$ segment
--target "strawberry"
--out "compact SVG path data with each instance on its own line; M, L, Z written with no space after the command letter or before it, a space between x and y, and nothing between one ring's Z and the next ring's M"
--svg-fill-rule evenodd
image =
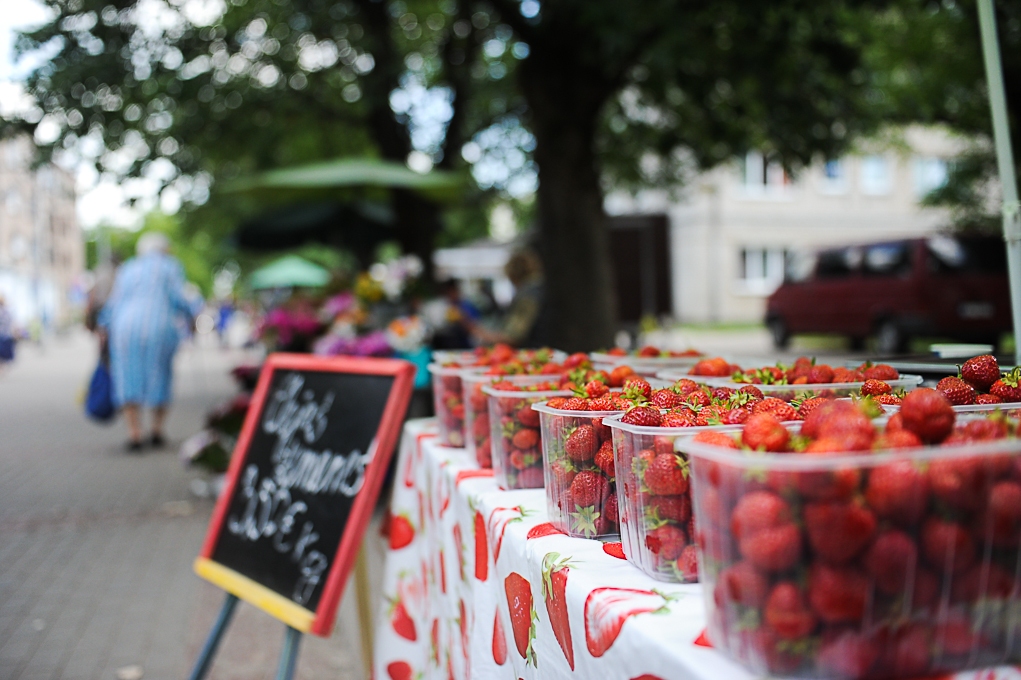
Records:
M834 567L819 563L810 566L808 577L808 597L812 608L824 623L847 623L854 624L860 622L865 610L869 592L869 579L852 567Z
M873 450L878 451L892 449L916 448L923 445L922 441L913 433L907 430L897 430L880 435L873 441Z
M923 675L929 668L931 661L932 636L930 631L926 626L918 624L910 624L895 632L892 643L888 643L881 664L894 677L914 677Z
M636 615L664 610L667 602L663 595L653 591L610 587L603 587L592 590L586 599L584 611L586 642L589 653L594 657L601 657L615 642L628 618Z
M492 649L494 662L498 665L503 665L507 660L507 649L506 638L500 618L498 609L495 613L493 634Z
M896 596L905 592L905 588L913 577L917 566L918 552L917 547L911 537L903 531L892 529L879 534L864 556L863 562L867 572L873 579L878 590L890 596Z
M726 360L720 357L699 360L689 371L690 375L718 377L724 377L728 376L732 373L731 366Z
M975 562L975 544L970 534L959 523L940 519L936 517L931 517L922 525L921 538L922 553L930 565L940 573L958 574L966 570Z
M884 394L888 394L892 392L892 387L884 381L872 379L867 379L861 387L859 392L863 396L875 396Z
M679 379L674 384L671 389L681 396L684 397L700 388L699 384L689 379Z
M856 405L847 401L832 400L827 404L821 405L812 411L805 420L800 433L810 438L831 440L837 448L829 450L868 450L875 436L875 428L866 414Z
M655 525L665 521L672 521L680 523L686 522L691 515L691 504L688 495L677 495L673 496L655 496L650 499L646 509L647 516Z
M809 414L817 408L829 402L830 400L823 397L814 397L803 400L799 405L797 409L797 418L803 420L807 418Z
M654 495L667 496L683 494L688 490L688 464L686 460L672 453L659 453L649 464L646 468L643 476L643 480L650 493Z
M749 395L750 398L755 401L760 401L764 399L764 396L761 390L757 387L753 385L745 385L738 389L737 393L743 395Z
M558 407L562 410L584 411L588 409L588 403L585 399L577 397L570 397Z
M522 429L515 433L512 438L512 443L515 448L525 451L536 447L539 443L539 434L538 430L532 429Z
M619 524L619 514L618 497L615 492L611 492L604 503L603 510L603 518L614 525Z
M960 614L956 614L946 620L941 621L937 624L935 633L936 647L949 655L962 656L974 654L980 646L985 644L984 635L975 632L970 619L964 617Z
M967 382L958 377L951 376L940 379L936 387L937 391L941 392L952 405L969 405L975 403L976 393L975 388Z
M639 426L659 426L662 420L662 416L659 410L655 408L647 406L635 406L627 411L621 418L621 422Z
M585 385L584 390L587 396L593 399L601 397L607 394L610 390L609 386L604 382L600 380L592 380Z
M389 544L391 550L397 550L406 547L414 540L415 534L415 529L406 515L400 515L392 516L390 524L390 529Z
M1004 600L1010 597L1014 589L1014 577L995 562L991 562L984 564L978 563L962 574L957 576L953 579L950 600L955 603L975 604L980 600Z
M866 363L861 365L858 370L864 380L873 379L886 381L899 379L900 375L898 371L888 364L871 364Z
M767 397L755 403L752 409L752 414L767 413L771 414L781 421L788 421L797 420L797 411L789 404L783 400L772 397Z
M1003 399L995 395L991 394L978 394L975 399L975 404L981 404L986 405L1003 403Z
M988 504L983 521L993 545L997 547L1017 547L1021 530L1021 484L1015 481L1002 481L995 484L990 491Z
M1015 369L992 384L989 389L989 393L1000 398L1004 402L1021 402L1021 367L1016 367Z
M618 410L615 406L614 401L612 396L607 395L596 399L590 399L588 402L588 411L603 412L614 411Z
M699 443L728 448L735 449L739 448L737 443L732 436L724 433L710 430L711 431L703 431L696 434L692 441Z
M640 376L633 376L626 379L623 386L625 396L637 402L646 402L652 397L652 388L649 382Z
M626 558L621 542L608 542L602 544L602 549L606 554L625 561Z
M928 502L929 482L926 474L918 470L911 461L898 461L874 468L870 473L865 490L865 500L879 518L889 520L903 527L915 526L922 518Z
M984 467L984 461L977 458L954 458L950 459L937 459L930 462L928 473L928 479L933 495L941 501L952 508L968 511L978 511L985 502L988 491L988 480Z
M474 517L475 553L475 576L478 581L486 581L488 577L488 546L485 521L480 511L476 510Z
M810 367L807 377L807 382L811 384L822 384L833 382L834 372L830 366L824 364L820 364Z
M659 389L652 394L651 401L651 405L660 409L670 409L680 406L683 402L683 397L677 393L670 389Z
M766 576L745 560L733 564L721 572L715 587L714 596L717 605L722 607L730 603L738 604L747 607L759 608L765 602L769 589L769 582Z
M387 665L387 673L390 679L391 680L413 680L414 676L414 672L410 664L404 661L395 661Z
M606 478L597 472L585 470L578 473L574 478L570 487L570 495L575 505L579 507L588 507L602 505L609 492L609 484Z
M905 428L913 432L926 443L938 443L948 436L953 429L955 414L950 403L942 393L929 388L919 388L910 392L905 396L899 413L903 421Z
M818 665L825 677L860 678L866 676L879 657L881 649L876 642L865 634L850 630L834 632L831 637L825 637L818 653Z
M767 412L753 413L743 427L742 434L742 442L750 449L759 451L778 452L786 450L790 438L790 434L777 417Z
M875 515L867 509L856 503L828 502L830 503L809 503L804 508L804 520L809 542L818 558L829 564L838 565L848 562L860 553L871 540L875 532L877 524Z
M623 387L625 380L629 377L634 375L634 371L631 367L624 365L615 367L610 373L609 378L609 385L614 388Z
M535 622L539 619L533 607L533 600L530 581L513 571L505 580L505 592L509 608L512 632L517 650L522 658L526 660L526 664L535 665L535 655L533 644L536 632Z
M678 558L687 544L687 537L683 529L674 525L665 525L648 532L645 538L645 544L649 551L665 560L674 560Z
M989 391L991 387L1000 377L1001 372L996 358L991 355L981 355L967 360L961 367L961 378L973 386L977 391Z
M395 632L401 637L411 641L417 641L417 636L416 629L413 621L409 615L405 606L399 597L391 601L391 608L390 619L391 625Z
M744 538L739 543L739 549L742 555L755 566L765 571L784 571L794 566L800 558L802 549L801 533L795 524L789 523L762 530Z
M580 425L570 433L564 442L564 450L568 458L575 462L587 462L592 460L599 446L593 427L590 425Z
M514 522L520 522L524 516L524 509L520 506L514 507L498 507L494 509L489 518L487 528L490 539L495 541L493 548L493 555L494 563L498 560L505 531L508 524Z
M779 496L767 491L754 491L744 495L738 502L731 514L730 523L731 532L738 541L751 536L762 530L776 527L792 521L792 515L789 504Z
M699 575L699 569L698 550L697 546L693 544L688 544L682 551L676 562L675 568L681 580L687 583L697 582Z
M515 416L516 420L524 426L530 428L539 428L540 416L537 411L532 410L530 406L519 409Z
M566 588L570 568L570 564L567 559L561 560L559 553L549 553L544 556L542 563L543 594L547 611L552 629L572 671L575 666L574 661L573 640L571 635L568 605L566 597Z
M765 604L764 617L765 624L780 638L784 640L798 640L810 634L816 626L816 617L809 608L801 591L793 582L784 581L777 584L770 593Z
M615 467L613 449L611 441L605 440L596 452L594 459L595 464L608 478L613 479L615 475Z
M878 395L874 398L877 403L884 405L898 405L902 404L902 397L891 394L884 394L882 395Z

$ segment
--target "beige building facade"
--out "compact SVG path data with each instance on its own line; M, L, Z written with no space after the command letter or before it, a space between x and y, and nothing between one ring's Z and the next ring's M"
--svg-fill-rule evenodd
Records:
M895 143L864 145L859 153L825 163L820 161L791 179L778 163L771 163L760 154L751 153L743 160L697 176L676 196L664 191L647 191L634 196L612 194L606 201L607 212L614 215L659 213L667 215L669 221L673 316L689 323L762 321L767 297L782 282L785 264L795 251L928 235L949 224L946 212L920 206L920 198L945 181L948 162L966 148L967 142L938 129L910 128L900 132Z
M45 329L67 324L79 314L84 301L85 256L83 239L76 215L76 198L73 176L52 164L33 169L34 146L29 138L22 137L0 141L0 291L17 324L23 327L38 323Z

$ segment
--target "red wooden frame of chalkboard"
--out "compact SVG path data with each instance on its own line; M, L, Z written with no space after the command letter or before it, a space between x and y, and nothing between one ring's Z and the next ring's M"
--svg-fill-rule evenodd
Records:
M410 362L393 359L338 357L320 357L302 354L275 353L268 357L263 367L226 476L225 487L216 504L196 566L196 573L235 595L261 608L298 630L322 636L330 634L343 591L379 494L391 456L396 446L413 387L415 368ZM339 545L329 570L317 608L312 612L238 573L212 561L212 555L221 532L265 401L273 374L277 369L316 372L327 372L368 375L391 375L394 379L376 435L377 450L366 468L363 486L354 501Z

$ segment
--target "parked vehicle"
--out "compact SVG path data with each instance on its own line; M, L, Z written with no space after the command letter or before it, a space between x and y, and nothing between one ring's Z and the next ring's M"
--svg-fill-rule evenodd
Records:
M823 250L811 255L790 257L784 283L768 298L766 322L777 347L785 347L794 333L831 333L849 336L853 348L860 349L869 335L876 336L878 353L904 352L913 336L935 336L996 345L1002 333L1012 328L1005 244L1001 238L939 235L934 237L859 245Z

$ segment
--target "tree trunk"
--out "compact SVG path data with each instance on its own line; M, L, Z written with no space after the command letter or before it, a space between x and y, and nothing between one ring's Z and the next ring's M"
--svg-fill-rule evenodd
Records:
M531 114L530 127L536 139L534 158L539 168L538 215L541 255L544 263L546 306L544 317L549 344L564 351L585 351L612 346L617 324L615 283L610 262L609 239L597 164L593 147L599 112L613 88L599 74L582 72L554 46L550 46L551 55L534 42L532 54L522 64L521 83Z

